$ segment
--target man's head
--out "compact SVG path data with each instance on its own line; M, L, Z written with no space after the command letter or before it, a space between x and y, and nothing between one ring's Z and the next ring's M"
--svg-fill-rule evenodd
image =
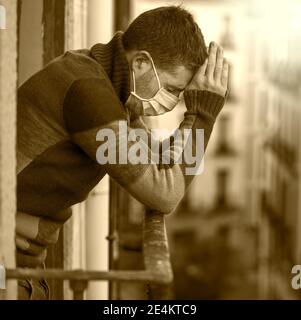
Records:
M133 21L123 35L122 39L124 48L126 52L130 68L135 77L136 93L143 98L152 98L158 90L158 82L156 78L154 68L151 60L153 60L162 87L177 96L184 90L196 71L204 62L208 55L202 33L191 14L181 7L175 6L168 6L154 9L143 13Z

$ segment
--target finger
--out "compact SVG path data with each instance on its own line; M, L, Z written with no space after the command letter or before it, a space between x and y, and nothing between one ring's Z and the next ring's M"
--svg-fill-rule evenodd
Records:
M208 63L208 58L206 58L205 62L203 64L199 69L200 76L201 75L203 75L204 77Z
M221 83L224 88L227 88L228 82L229 70L229 66L228 62L224 59L222 72L221 79Z
M223 50L220 46L217 51L216 65L215 68L214 74L214 78L216 82L221 83L221 77L223 66L223 59L224 61L223 54Z
M208 63L206 71L206 76L209 78L213 78L216 61L216 57L217 45L213 42L211 42L210 45L209 54Z

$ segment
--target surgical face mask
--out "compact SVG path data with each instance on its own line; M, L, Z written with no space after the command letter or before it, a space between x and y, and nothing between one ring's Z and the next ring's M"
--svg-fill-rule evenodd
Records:
M159 78L153 61L150 55L150 58L155 74L158 83L159 89L155 95L151 98L147 99L140 97L136 92L135 76L134 71L132 71L133 79L133 84L134 90L130 93L142 102L143 112L143 116L154 116L163 114L172 110L178 103L180 99L176 96L167 91L165 88L161 87L160 79Z

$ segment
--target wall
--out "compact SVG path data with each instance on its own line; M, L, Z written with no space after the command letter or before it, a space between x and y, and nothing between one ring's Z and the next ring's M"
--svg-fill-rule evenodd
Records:
M17 1L11 0L5 0L0 2L6 9L6 29L0 30L0 263L7 268L15 268L15 247L14 243L15 221L16 199L15 191L16 183L16 177L15 173L16 167L15 153L16 137L16 96L17 74ZM7 291L0 290L0 299L16 299L16 281L9 281L7 284Z

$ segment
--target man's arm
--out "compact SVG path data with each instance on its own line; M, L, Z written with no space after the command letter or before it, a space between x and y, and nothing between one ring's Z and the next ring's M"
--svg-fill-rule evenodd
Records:
M102 143L96 141L96 136L100 129L110 129L116 134L116 153L126 153L136 142L128 140L126 145L122 142L126 137L119 134L119 120L126 121L126 115L122 111L123 107L115 94L108 89L104 80L98 79L82 79L73 83L66 96L64 104L64 113L66 125L73 141L77 144L93 159L97 161L96 156L97 150ZM108 174L113 178L138 200L150 208L166 213L173 211L183 196L188 185L193 177L185 174L185 169L192 165L184 162L180 164L174 163L162 165L158 164L151 164L150 149L148 155L148 164L133 164L129 163L103 164ZM223 105L225 99L217 94L206 91L192 90L184 93L187 111L179 129L192 129L193 133L197 128L204 129L204 149L206 148L216 117ZM195 149L195 135L193 134L192 144ZM131 129L127 127L125 134L127 137Z

